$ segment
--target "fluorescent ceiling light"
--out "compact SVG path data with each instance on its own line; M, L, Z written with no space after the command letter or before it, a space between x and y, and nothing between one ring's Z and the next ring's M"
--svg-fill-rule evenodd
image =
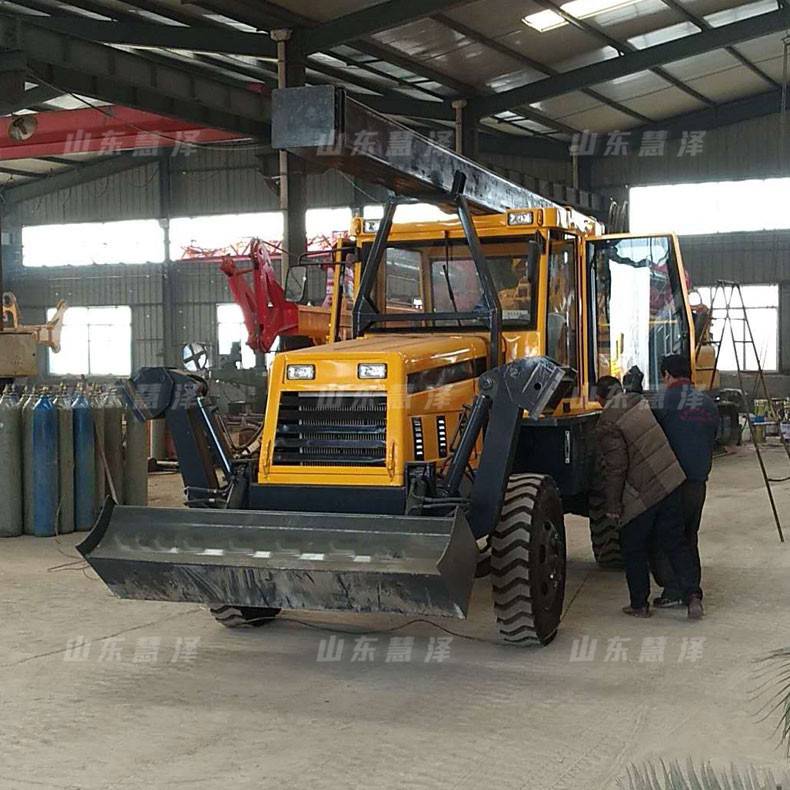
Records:
M561 6L562 10L579 19L583 19L608 11L634 4L640 0L572 0ZM551 10L545 10L525 16L522 21L527 25L539 31L544 32L558 28L568 23L560 14Z

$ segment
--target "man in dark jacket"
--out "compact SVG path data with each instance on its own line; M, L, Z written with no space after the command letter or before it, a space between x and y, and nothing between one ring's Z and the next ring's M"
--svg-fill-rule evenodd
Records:
M691 371L688 359L680 355L668 355L661 360L661 374L665 386L653 403L654 412L687 478L680 488L685 536L693 555L698 583L701 576L701 567L698 546L698 535L706 494L706 484L712 465L712 457L719 419L717 406L707 394L696 389L691 382ZM666 608L683 605L682 594L665 553L657 552L653 559L653 570L656 581L664 586L664 592L654 600L655 607Z
M600 379L596 386L599 401L604 407L596 429L599 453L604 479L607 516L621 524L621 541L631 602L623 611L631 616L650 617L650 547L660 547L666 555L688 606L689 619L699 619L703 616L702 595L697 582L692 555L683 535L679 488L684 481L685 476L646 399L638 393L624 393L618 380L608 375Z

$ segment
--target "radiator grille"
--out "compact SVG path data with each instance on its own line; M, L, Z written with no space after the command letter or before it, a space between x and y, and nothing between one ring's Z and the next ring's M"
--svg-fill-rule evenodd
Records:
M273 463L277 465L302 466L385 466L387 402L386 395L353 392L347 393L312 393L282 392L280 400Z

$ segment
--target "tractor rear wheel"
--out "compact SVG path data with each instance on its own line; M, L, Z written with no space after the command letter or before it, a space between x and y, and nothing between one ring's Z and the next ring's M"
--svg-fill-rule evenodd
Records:
M616 522L606 516L605 498L602 492L591 491L589 495L589 523L593 553L597 564L604 569L621 570L624 566L620 538L620 527Z
M250 628L261 627L273 621L282 610L277 608L264 608L228 605L218 605L208 609L212 615L219 623L228 628Z
M505 493L500 520L491 535L491 556L490 561L494 603L500 641L517 646L545 645L552 641L557 632L562 613L566 573L566 545L563 510L560 495L551 477L533 474L515 474L510 477Z

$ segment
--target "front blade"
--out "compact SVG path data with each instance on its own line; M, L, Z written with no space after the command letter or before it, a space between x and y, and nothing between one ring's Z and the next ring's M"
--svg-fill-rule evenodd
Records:
M433 517L195 509L165 509L117 506L108 500L94 529L77 548L115 595L124 598L295 609L404 613L460 617L466 617L477 560L477 546L462 511L448 517Z

